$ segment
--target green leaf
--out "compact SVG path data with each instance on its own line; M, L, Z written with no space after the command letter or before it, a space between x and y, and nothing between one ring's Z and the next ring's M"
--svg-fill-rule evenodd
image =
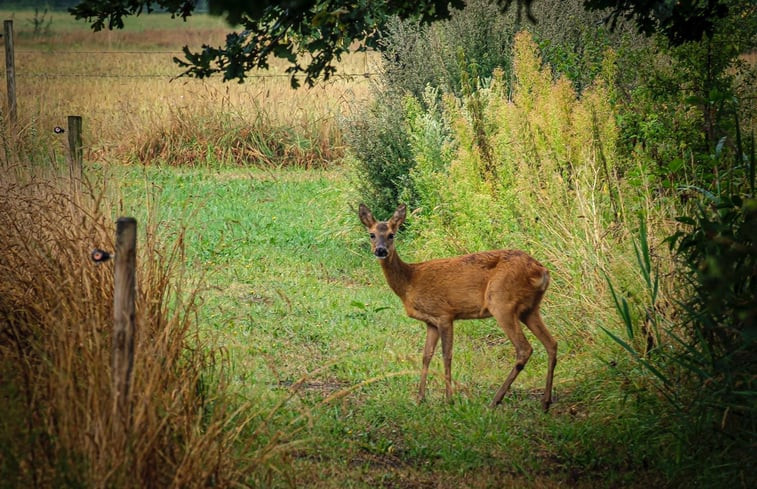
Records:
M635 358L640 360L640 356L638 352L631 346L626 342L616 335L604 327L600 326L601 329L612 339L631 354Z

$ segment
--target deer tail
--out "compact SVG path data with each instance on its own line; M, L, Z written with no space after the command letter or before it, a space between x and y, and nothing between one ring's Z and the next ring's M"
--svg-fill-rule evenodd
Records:
M541 275L542 276L534 277L532 284L542 292L546 291L550 281L550 276L548 271L545 267Z

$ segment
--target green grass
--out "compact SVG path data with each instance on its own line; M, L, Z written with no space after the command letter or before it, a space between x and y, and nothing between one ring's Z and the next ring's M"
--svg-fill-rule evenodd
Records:
M139 168L115 169L122 183L121 213L143 220L150 211L164 224L158 233L170 240L186 224L187 263L206 286L199 324L228 351L240 396L261 398L273 404L288 394L292 384L302 381L296 395L289 401L290 421L301 412L308 413L308 443L292 454L296 481L309 487L450 486L485 487L507 485L553 487L570 482L582 487L640 486L662 478L644 428L652 418L621 397L622 369L603 362L608 342L600 337L594 342L575 341L557 319L563 313L557 303L544 310L545 320L562 346L556 374L556 402L548 415L540 411L539 395L544 384L547 354L533 337L534 355L500 409L488 409L488 403L513 363L513 350L493 320L457 322L453 368L456 392L453 404L445 403L440 356L432 361L428 400L419 406L414 400L424 336L422 324L405 316L401 303L385 283L380 268L370 255L368 241L352 207L347 180L340 171ZM406 236L399 243L400 253L411 262L424 245Z

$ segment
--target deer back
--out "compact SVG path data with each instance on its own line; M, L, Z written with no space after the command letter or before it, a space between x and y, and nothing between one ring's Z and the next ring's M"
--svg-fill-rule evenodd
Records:
M506 301L520 314L538 305L548 282L547 270L534 259L525 253L517 250L498 250L477 253L451 258L439 259L407 265L409 273L405 272L408 283L403 287L396 287L404 292L399 294L409 316L425 321L440 318L452 320L490 317L489 306L492 301ZM385 272L390 285L401 277L392 277L391 263L386 263Z

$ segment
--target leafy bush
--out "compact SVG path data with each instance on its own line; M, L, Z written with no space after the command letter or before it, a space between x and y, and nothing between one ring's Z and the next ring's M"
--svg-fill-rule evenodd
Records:
M651 47L651 43L635 32L635 27L628 21L620 20L613 31L604 24L605 13L597 11L586 11L583 0L541 0L534 3L533 14L539 21L535 24L526 24L522 27L530 32L540 49L544 62L550 66L554 72L567 77L578 94L591 85L596 77L601 74L607 53L612 50L619 69L618 85L626 89L630 89L643 83L644 58L648 61L651 52L646 48ZM646 56L640 59L637 54L642 50Z
M659 41L654 57L650 51L645 61L641 58L634 69L643 82L624 89L627 108L621 116L622 142L625 151L635 153L656 187L670 192L683 182L709 188L721 173L730 171L726 167L731 160L726 158L714 159L710 157L711 150L726 136L732 152L737 140L735 120L739 120L744 127L754 127L756 105L753 103L754 81L757 76L757 64L747 62L747 58L757 47L757 16L753 3L736 0L729 3L729 15L715 21L715 32L701 41L688 43L672 48Z
M685 316L682 326L686 336L680 339L685 346L676 357L698 380L697 384L703 387L697 391L698 404L707 421L740 440L750 442L757 436L757 384L753 375L757 368L757 239L757 199L752 195L737 195L718 196L710 195L698 204L692 215L677 219L686 227L671 237L671 245L684 264L685 276L692 293L684 303Z
M488 78L497 67L509 75L511 71L511 50L513 37L516 31L512 15L502 12L496 3L484 0L469 1L463 10L453 12L451 18L447 21L425 26L409 21L394 20L388 23L385 35L379 44L382 50L382 90L384 94L401 98L408 94L422 102L427 85L448 93L461 94L463 87L460 59L461 53L467 63L476 64L478 74Z
M345 139L352 152L354 186L358 193L360 200L368 204L380 215L390 215L394 211L401 194L408 184L407 176L414 164L410 151L410 144L405 126L402 107L398 100L387 99L374 102L357 116L345 121Z
M663 395L667 402L667 412L660 415L677 435L677 449L682 459L678 470L697 472L696 477L708 485L720 485L728 481L741 480L745 488L757 482L745 467L750 466L750 446L757 435L757 386L754 375L757 363L757 200L754 196L754 150L745 166L739 167L736 173L747 177L732 180L742 185L724 187L720 193L696 189L701 195L690 214L677 218L683 227L668 239L672 252L682 266L680 315L658 299L659 275L651 258L644 221L641 226L639 243L635 245L639 270L647 285L647 293L630 301L612 289L616 307L625 325L625 339L607 329L607 333L630 354L646 375L648 387ZM703 457L711 461L706 467L701 464Z
M483 0L468 2L464 10L454 12L450 20L425 27L410 21L390 21L380 42L382 50L382 70L379 82L375 86L374 103L344 121L345 138L352 155L357 189L361 198L378 214L392 213L401 197L411 199L414 194L409 175L416 163L410 150L411 142L404 116L405 98L410 95L427 110L430 103L438 103L443 93L462 94L465 71L475 70L476 77L488 78L497 66L509 71L513 31L513 22L494 3ZM427 86L434 88L435 100L428 99Z

